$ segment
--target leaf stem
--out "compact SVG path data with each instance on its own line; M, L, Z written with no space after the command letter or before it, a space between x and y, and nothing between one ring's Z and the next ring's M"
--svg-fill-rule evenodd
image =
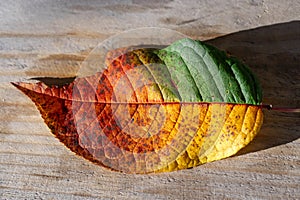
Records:
M271 105L262 105L262 109L263 108L270 110L273 110L283 112L299 113L300 112L300 108L296 108L280 107L274 107L274 106L270 104Z

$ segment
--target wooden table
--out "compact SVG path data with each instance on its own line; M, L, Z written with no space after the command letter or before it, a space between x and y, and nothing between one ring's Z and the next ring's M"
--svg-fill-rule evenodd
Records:
M242 59L257 75L261 82L264 93L264 103L276 106L300 107L300 30L299 1L293 0L287 2L278 0L268 2L256 0L248 1L213 1L203 2L193 1L185 2L164 0L151 2L145 1L108 2L76 0L72 1L4 1L0 2L0 156L0 199L176 199L300 199L300 113L288 113L264 110L264 124L259 134L253 142L235 156L191 169L168 173L144 175L131 175L112 172L93 164L71 152L54 137L43 121L33 103L9 83L36 77L68 77L76 75L81 63L95 46L105 38L121 31L144 26L156 26L174 29L195 38L204 40Z

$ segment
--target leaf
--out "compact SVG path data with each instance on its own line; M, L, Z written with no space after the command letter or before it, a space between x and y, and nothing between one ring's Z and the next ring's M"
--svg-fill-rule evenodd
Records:
M113 170L131 173L163 172L189 168L233 155L251 141L259 131L262 121L261 91L256 79L249 69L236 59L227 56L222 52L202 42L188 39L178 41L164 49L138 49L132 50L124 48L108 52L106 60L107 67L103 73L99 72L92 76L77 79L61 87L57 86L48 86L42 82L34 83L12 83L33 100L52 133L73 152L95 163Z

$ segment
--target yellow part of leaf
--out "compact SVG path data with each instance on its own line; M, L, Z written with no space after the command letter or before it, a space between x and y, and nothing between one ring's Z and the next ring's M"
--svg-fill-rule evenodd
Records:
M164 167L158 170L160 172L165 172L194 167L198 165L222 159L236 154L239 150L247 145L256 135L260 129L263 121L263 115L261 107L257 106L242 104L209 104L208 108L200 107L199 122L200 126L196 134L186 148L176 159L169 163ZM192 105L186 107L187 111L191 109ZM193 126L191 122L189 126ZM196 113L190 111L190 113Z

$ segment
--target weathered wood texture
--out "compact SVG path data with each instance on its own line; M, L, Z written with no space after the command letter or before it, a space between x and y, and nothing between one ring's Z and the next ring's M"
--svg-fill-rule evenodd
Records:
M300 4L298 0L283 1L279 0L267 1L260 0L238 1L179 1L175 0L153 1L86 1L82 0L68 1L7 1L1 0L0 5L0 158L0 199L7 199L142 199L300 199L300 114L265 111L265 122L257 138L236 156L194 168L170 173L143 175L129 175L108 171L89 162L71 152L54 137L44 123L33 103L25 96L9 84L10 81L24 80L32 77L43 76L67 77L75 75L85 57L100 41L113 34L129 29L145 26L155 26L171 28L195 38L206 40L244 60L260 78L264 92L264 102L279 106L300 107L300 21Z

